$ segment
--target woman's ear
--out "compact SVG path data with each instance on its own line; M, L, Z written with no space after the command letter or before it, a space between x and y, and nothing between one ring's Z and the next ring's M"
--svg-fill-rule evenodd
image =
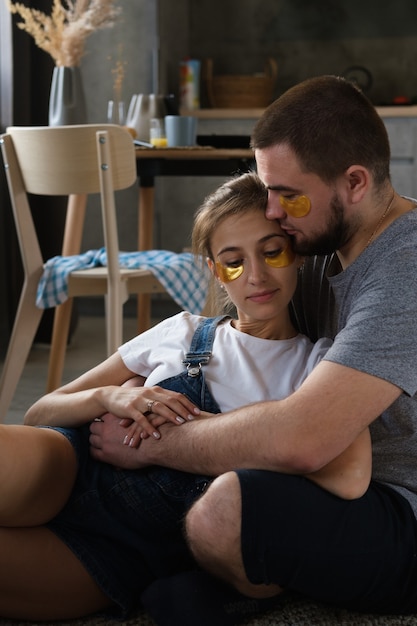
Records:
M224 286L218 275L214 261L208 257L207 257L206 261L210 271L215 281L219 285L221 289L224 289Z
M206 261L209 269L212 274L214 278L217 278L217 274L214 262L211 258L207 257Z

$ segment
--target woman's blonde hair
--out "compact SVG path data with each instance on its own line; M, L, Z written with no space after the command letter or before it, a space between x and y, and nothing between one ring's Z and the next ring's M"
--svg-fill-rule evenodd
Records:
M267 206L268 192L266 187L255 172L249 172L228 180L215 191L207 196L202 204L196 212L192 234L192 249L197 258L205 265L207 258L214 260L211 246L212 236L223 220L231 216L236 216L244 214L255 209L265 212ZM231 304L226 292L219 289L217 281L213 278L210 285L209 306L214 313L220 313L230 309Z

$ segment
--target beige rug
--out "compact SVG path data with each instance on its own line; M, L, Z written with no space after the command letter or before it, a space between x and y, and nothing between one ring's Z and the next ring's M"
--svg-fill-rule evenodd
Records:
M384 626L417 626L417 615L401 616L385 616L354 613L338 609L331 608L304 600L289 597L284 599L281 606L273 611L260 617L245 622L245 626ZM143 613L139 612L129 619L121 621L109 619L98 615L92 616L88 619L72 620L66 620L58 622L20 622L9 620L0 620L0 626L53 626L92 626L155 626L155 622ZM172 626L182 626L177 621L173 621Z

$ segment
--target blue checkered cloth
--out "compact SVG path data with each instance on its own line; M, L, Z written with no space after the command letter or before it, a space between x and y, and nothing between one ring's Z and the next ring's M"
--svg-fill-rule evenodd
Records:
M119 258L121 268L136 269L145 269L151 271L181 308L195 314L201 313L206 301L209 282L209 271L201 267L191 252L177 253L161 250L150 250L141 252L121 252ZM57 306L68 299L68 277L71 272L77 270L105 266L107 261L105 249L91 250L85 253L69 257L56 256L48 260L44 266L44 271L38 286L36 304L38 308L48 308Z

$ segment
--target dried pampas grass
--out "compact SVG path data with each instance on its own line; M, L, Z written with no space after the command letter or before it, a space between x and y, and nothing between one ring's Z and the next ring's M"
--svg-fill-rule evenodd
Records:
M6 0L10 12L19 15L24 20L16 25L31 35L39 48L50 54L57 66L75 67L79 65L85 50L85 41L89 35L99 29L112 26L121 12L121 8L115 7L115 0L53 0L51 15L47 15L41 11L27 7L21 3L16 3Z

